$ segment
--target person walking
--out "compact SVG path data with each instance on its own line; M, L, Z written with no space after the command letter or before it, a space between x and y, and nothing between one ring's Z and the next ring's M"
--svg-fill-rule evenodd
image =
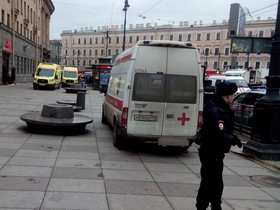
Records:
M224 187L222 174L224 165L223 161L225 154L229 152L232 146L236 145L241 149L242 144L239 138L233 134L234 119L234 115L229 105L231 104L234 98L234 95L237 90L237 85L232 82L227 82L226 81L216 84L215 94L213 98L207 101L204 106L203 115L203 123L201 131L201 144L199 149L199 156L201 164L201 168L200 172L201 176L201 181L196 200L196 206L198 210L206 210L210 202L211 204L212 210L221 210L221 199Z

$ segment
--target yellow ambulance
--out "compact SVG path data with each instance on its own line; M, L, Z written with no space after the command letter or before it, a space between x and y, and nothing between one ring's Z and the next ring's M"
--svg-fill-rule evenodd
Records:
M67 87L72 85L70 84L77 84L79 82L78 79L78 68L76 67L64 67L62 77L62 87Z
M51 63L40 63L37 68L34 74L33 75L33 89L37 89L46 88L56 90L54 89L59 89L61 84L61 66L57 64Z

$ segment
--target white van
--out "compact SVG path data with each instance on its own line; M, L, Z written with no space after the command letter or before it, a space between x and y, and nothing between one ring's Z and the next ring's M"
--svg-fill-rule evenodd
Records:
M113 138L113 144L117 147L123 143L123 138L154 141L163 146L179 146L188 148L197 135L202 122L203 98L203 73L201 69L199 55L195 45L190 43L173 41L152 40L154 41L138 41L136 45L120 54L116 59L111 71L108 87L102 109L102 123L108 122L114 127Z
M212 86L214 86L215 87L217 83L219 83L225 81L235 82L237 85L238 89L236 93L237 96L240 92L250 91L250 89L244 78L240 76L233 76L215 75L210 75L207 79L212 81Z

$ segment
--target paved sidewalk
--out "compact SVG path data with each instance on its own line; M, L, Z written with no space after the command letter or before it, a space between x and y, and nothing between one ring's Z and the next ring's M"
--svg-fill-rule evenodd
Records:
M200 181L200 164L197 151L198 145L194 144L185 154L168 148L162 148L152 145L131 144L123 150L116 149L112 144L112 129L107 125L101 124L101 104L104 96L92 90L87 91L85 109L77 113L88 116L93 117L93 122L86 127L87 133L77 136L63 136L43 135L30 133L27 129L26 123L20 120L20 115L30 112L41 111L44 104L52 104L59 100L76 100L76 94L66 93L64 89L52 91L44 90L32 90L32 83L7 86L0 86L0 210L32 210L36 209L49 210L80 210L84 209L107 210L195 210L195 200ZM280 210L280 172L246 158L238 148L234 147L231 153L227 154L225 159L223 205L223 210L241 210L248 209L261 210L265 209L274 210ZM280 161L274 161L276 166Z

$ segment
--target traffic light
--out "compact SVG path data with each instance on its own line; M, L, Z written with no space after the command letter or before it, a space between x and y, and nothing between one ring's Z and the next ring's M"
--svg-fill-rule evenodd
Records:
M217 69L216 70L216 74L219 74L220 72L219 68Z

